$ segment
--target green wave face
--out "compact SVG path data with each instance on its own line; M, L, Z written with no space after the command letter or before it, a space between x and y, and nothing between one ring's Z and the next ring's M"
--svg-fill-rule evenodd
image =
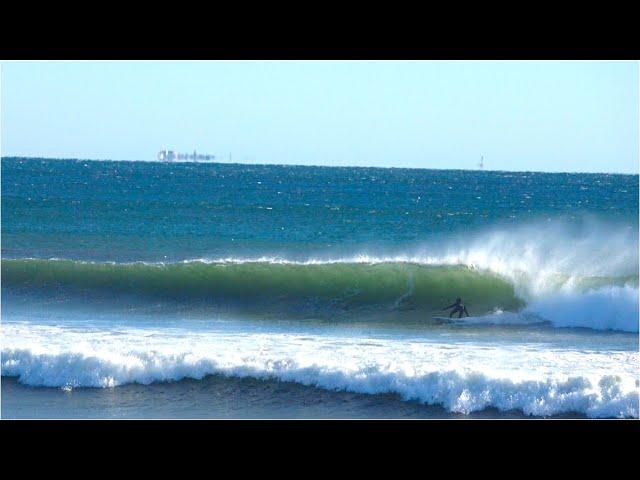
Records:
M141 263L121 264L89 263L61 260L28 260L2 260L3 287L42 291L99 292L116 295L127 295L171 301L195 301L216 304L231 304L280 310L293 310L312 306L319 310L349 310L366 308L399 310L440 311L457 297L462 297L474 314L486 313L496 308L511 310L524 306L510 283L490 273L475 271L464 267L432 266L404 263L387 263L369 264L357 263L285 264L261 262L249 263L213 263L195 262L164 264L145 264Z

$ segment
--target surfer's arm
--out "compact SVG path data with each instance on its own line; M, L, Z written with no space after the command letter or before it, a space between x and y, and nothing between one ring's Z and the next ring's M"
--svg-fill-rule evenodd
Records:
M443 307L443 311L453 307L457 304L455 303L451 305L444 308Z

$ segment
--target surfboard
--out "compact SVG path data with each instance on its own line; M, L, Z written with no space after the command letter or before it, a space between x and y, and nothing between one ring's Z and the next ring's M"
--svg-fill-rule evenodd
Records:
M473 318L471 317L455 318L436 316L432 318L439 324L446 324L463 323L466 319Z

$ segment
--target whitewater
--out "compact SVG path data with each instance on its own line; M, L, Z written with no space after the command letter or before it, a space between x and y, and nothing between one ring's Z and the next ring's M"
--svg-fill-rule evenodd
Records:
M120 325L97 330L85 325L27 325L12 322L3 324L3 375L15 376L25 385L55 387L69 390L80 387L110 388L125 384L176 381L186 378L200 379L211 374L281 380L333 390L343 390L369 394L396 393L404 399L440 405L452 412L470 413L492 407L502 410L518 409L528 415L545 416L577 411L591 417L638 417L638 351L601 351L597 341L590 348L550 345L544 341L522 344L506 338L483 343L461 334L457 339L439 335L369 331L363 336L335 329L328 333L309 328L267 329L252 326L252 331L243 331L236 323L227 321L215 326L148 326L141 328Z

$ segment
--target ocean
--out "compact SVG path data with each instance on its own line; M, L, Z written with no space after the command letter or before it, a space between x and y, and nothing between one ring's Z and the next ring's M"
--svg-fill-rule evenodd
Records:
M16 158L3 157L1 166L2 300L2 418L638 418L640 385L638 278L638 175L479 171ZM461 322L443 323L437 319L457 297L462 297L471 317Z

